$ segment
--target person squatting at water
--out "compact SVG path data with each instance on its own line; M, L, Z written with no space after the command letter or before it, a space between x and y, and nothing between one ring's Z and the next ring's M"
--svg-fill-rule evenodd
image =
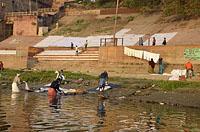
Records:
M99 82L99 91L104 91L105 85L107 84L108 78L108 73L105 71L99 75L99 79L100 77Z
M20 74L17 74L14 79L12 85L12 92L15 93L20 92L20 89L19 91L18 85L21 84L20 79Z
M186 76L187 78L193 76L194 76L194 72L192 63L189 61L185 64L186 72ZM191 75L189 74L190 72L191 70Z

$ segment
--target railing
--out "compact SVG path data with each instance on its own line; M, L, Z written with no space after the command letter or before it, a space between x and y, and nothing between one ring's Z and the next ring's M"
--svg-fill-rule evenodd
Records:
M100 41L100 47L103 46L108 46L106 45L110 44L114 46L118 46L120 41L121 41L121 45L123 46L124 38L114 38L116 39L112 38L101 38Z
M32 11L34 12L11 12L5 13L5 16L26 16L24 15L28 16L27 15L33 16L31 15L37 15L39 13L36 11Z
M42 8L38 9L39 14L40 13L53 12L57 12L58 10L54 8Z
M40 8L42 9L38 9L38 11L34 11L28 12L30 11L26 12L11 12L5 13L5 16L18 16L31 15L38 15L38 13L54 12L55 12L59 11L57 9L49 8Z

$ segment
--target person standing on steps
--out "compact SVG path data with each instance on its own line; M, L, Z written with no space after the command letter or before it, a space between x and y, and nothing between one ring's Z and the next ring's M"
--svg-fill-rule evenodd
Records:
M141 37L139 37L139 46L143 46L143 38Z
M77 57L78 55L78 48L77 44L75 48L76 54Z
M74 45L72 41L71 43L71 49L73 50L74 49Z
M152 46L155 46L156 44L156 40L154 36L153 39Z
M88 41L87 39L84 45L85 49L86 50L87 50L88 42Z
M167 44L166 39L165 37L162 43L162 45L166 45Z

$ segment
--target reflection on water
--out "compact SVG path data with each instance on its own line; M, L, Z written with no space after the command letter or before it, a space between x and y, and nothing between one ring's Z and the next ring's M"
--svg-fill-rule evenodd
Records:
M98 124L101 125L103 125L105 120L106 113L105 106L105 100L99 98L98 100L97 111L97 115L99 118Z
M57 95L53 96L48 96L49 106L53 108L53 110L52 108L53 112L59 112L61 108L61 95Z
M195 109L172 107L158 105L142 104L134 104L131 102L120 102L117 100L108 99L106 100L99 99L96 94L89 94L77 96L57 96L56 98L50 99L46 94L30 93L22 92L18 94L11 94L11 90L0 90L0 131L11 131L15 132L22 131L51 131L49 130L58 131L87 131L91 132L96 131L104 132L117 131L121 132L128 131L132 132L133 131L144 132L148 131L152 132L157 131L167 131L171 132L180 131L187 131L187 130L199 132L200 130L200 113L198 109Z

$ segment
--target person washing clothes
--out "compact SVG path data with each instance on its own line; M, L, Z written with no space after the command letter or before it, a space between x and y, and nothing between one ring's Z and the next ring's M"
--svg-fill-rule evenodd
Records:
M186 71L186 75L187 79L189 76L189 72L191 69L192 75L193 77L194 75L193 66L191 62L189 61L185 64Z
M100 91L104 91L105 86L108 80L108 75L107 71L105 71L101 73L99 77L100 78L99 81L99 89Z
M59 73L59 71L55 71L56 75L57 73L56 79L60 78L61 80L61 82L65 80L64 71L62 69Z
M57 79L53 81L48 89L48 96L56 96L58 91L59 92L61 93L62 91L60 89L61 79L59 78L57 78Z
M20 74L17 74L14 79L12 85L12 91L13 93L17 93L21 91L19 89L18 86L20 83L21 85L20 78Z
M63 92L60 90L61 79L59 78L57 78L57 79L53 81L48 89L48 98L49 104L50 106L54 106L54 104L56 108L58 104L58 99L60 98L57 94L58 92L61 93Z

